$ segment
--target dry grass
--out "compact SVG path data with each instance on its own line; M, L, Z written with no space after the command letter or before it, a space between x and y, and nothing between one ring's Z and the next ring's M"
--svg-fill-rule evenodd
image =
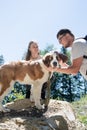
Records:
M75 110L76 116L80 121L80 122L84 123L85 126L87 126L87 95L84 97L83 97L78 101L72 103L73 109Z

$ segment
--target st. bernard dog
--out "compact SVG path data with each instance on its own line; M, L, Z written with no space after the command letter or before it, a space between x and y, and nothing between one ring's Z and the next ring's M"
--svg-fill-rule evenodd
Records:
M35 102L35 106L39 109L42 109L43 107L40 102L41 96L41 91L43 83L47 82L47 81L49 77L50 72L48 72L48 71L45 67L45 66L48 67L50 66L55 67L59 66L59 62L62 60L64 62L66 62L67 58L66 56L55 51L56 52L51 52L46 54L46 55L43 56L43 58L35 61L23 61L13 62L0 66L0 111L5 111L9 109L4 108L2 104L2 101L5 96L9 93L14 85L15 82L20 82L22 84L28 84L32 85L31 90L30 100Z

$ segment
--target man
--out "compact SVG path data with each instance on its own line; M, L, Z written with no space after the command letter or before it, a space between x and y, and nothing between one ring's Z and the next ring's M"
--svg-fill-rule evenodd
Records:
M57 38L60 44L64 46L64 48L72 47L70 48L72 48L71 51L72 61L72 65L67 67L68 68L49 68L49 71L60 72L60 73L71 74L77 74L80 70L80 72L86 80L87 78L87 36L84 38L79 38L75 40L75 38L72 32L68 29L61 29L57 34Z

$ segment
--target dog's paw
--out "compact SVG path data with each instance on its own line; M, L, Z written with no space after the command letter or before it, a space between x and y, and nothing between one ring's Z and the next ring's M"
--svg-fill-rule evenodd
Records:
M34 102L34 98L31 94L30 99L31 100L29 101Z
M37 109L42 110L40 109L44 109L44 105L40 105L39 103L39 105L35 105Z

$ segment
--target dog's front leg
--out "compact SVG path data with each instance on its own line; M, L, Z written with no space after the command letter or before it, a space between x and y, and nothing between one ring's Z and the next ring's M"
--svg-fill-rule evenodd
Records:
M33 102L34 102L34 96L33 91L34 87L35 86L31 85L30 96L30 101Z
M44 108L41 104L40 102L41 96L42 84L37 84L39 85L35 85L33 86L33 90L32 94L35 102L35 106L39 109L43 109Z

